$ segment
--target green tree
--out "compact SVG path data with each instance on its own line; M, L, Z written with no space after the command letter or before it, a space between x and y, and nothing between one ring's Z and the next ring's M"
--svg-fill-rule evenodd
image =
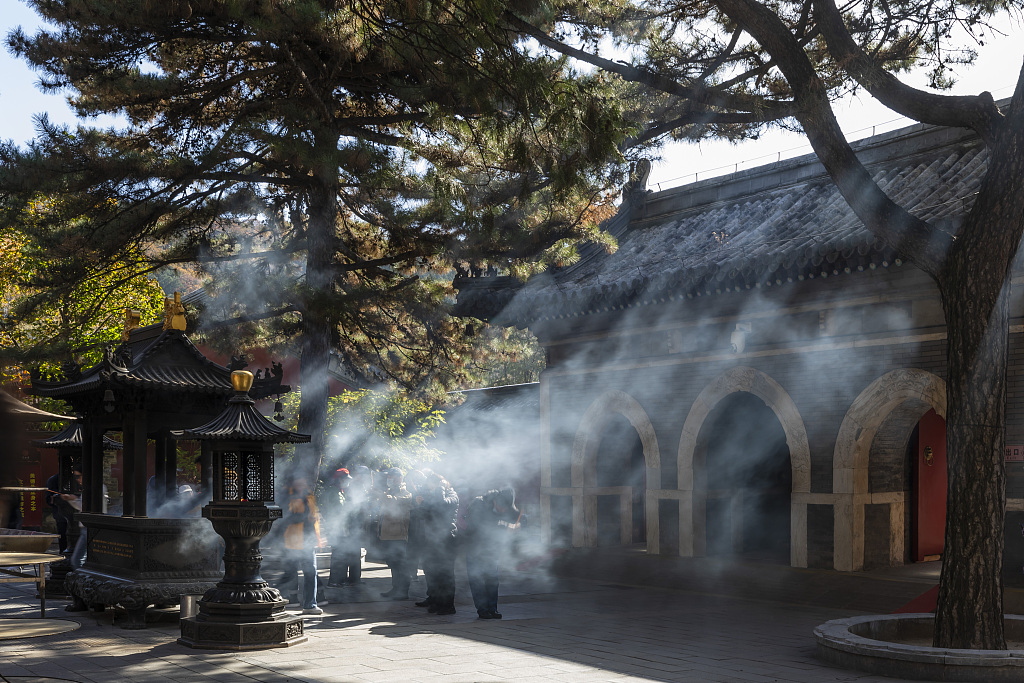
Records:
M430 444L438 426L444 422L444 411L428 401L405 393L382 389L376 390L364 389L343 392L329 398L325 426L328 436L326 466L332 467L364 465L377 470L392 467L408 468L439 459L440 453ZM282 398L282 427L297 428L301 392L293 391Z
M1010 269L1024 230L1024 70L1008 106L1000 112L989 93L953 97L934 91L951 84L951 68L973 57L969 42L991 29L985 23L998 13L1020 12L1020 1L981 2L855 1L838 6L833 0L803 0L767 3L754 0L610 0L598 3L553 0L543 11L509 10L507 19L554 53L577 58L617 81L636 109L627 114L646 125L633 144L656 144L666 139L745 138L775 125L803 132L844 198L870 231L934 279L940 294L947 327L947 436L949 483L946 535L934 644L943 647L1005 649L1002 614L1002 569L1005 502L1003 457ZM857 157L835 120L833 102L852 90L865 91L893 111L920 122L975 130L988 151L988 169L963 223L952 232L913 215L881 189ZM896 75L926 69L933 89L917 89L900 80Z
M461 332L443 313L452 293L446 279L424 275L445 272L457 264L494 264L513 273L527 273L552 260L570 258L574 239L603 239L595 226L609 189L619 184L617 167L605 164L628 131L604 78L570 73L562 58L539 57L504 20L500 0L433 3L399 0L371 3L316 0L170 0L156 4L122 0L29 0L50 27L33 36L14 30L7 45L40 72L43 89L65 92L81 116L112 112L128 122L118 130L81 130L72 135L41 120L41 134L28 149L0 148L0 191L19 199L32 189L61 183L65 202L88 220L69 228L66 238L86 239L100 261L121 259L125 244L142 247L154 266L194 261L243 263L241 288L228 291L239 321L263 320L299 337L303 398L297 428L314 436L312 454L322 454L329 350L337 347L352 370L380 374L411 387L451 384L460 375L467 351ZM73 279L86 273L85 263L62 274Z
M40 281L38 273L59 271L65 262L65 254L42 250L25 234L10 226L0 229L0 384L26 385L25 367L35 367L51 372L67 361L88 366L100 361L104 347L112 343L119 343L127 309L139 310L143 324L157 322L163 310L164 293L156 281L138 273L128 262L116 261L91 271L74 283L54 286ZM41 221L42 215L55 210L54 201L37 199L26 210L25 223ZM138 260L138 255L128 250L127 255ZM82 245L67 248L81 249Z

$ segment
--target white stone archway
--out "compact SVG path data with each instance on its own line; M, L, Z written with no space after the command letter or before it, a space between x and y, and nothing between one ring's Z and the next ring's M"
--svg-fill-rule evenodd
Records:
M865 516L865 505L872 502L869 486L869 457L871 446L880 427L893 410L909 401L918 401L932 408L944 419L946 414L946 384L941 378L924 370L909 368L893 370L876 379L856 398L847 412L840 427L835 446L833 460L834 528L834 568L841 571L858 571L864 566ZM906 514L902 511L892 519L904 520ZM903 510L903 501L895 501Z
M605 492L596 485L596 457L603 426L611 414L619 414L626 418L638 433L641 442L645 464L647 488L645 503L645 515L647 522L647 551L653 555L659 552L659 528L657 516L657 498L651 494L661 489L661 473L660 454L655 430L648 415L636 399L621 390L609 390L596 399L585 412L577 429L573 444L570 467L573 510L572 541L573 547L592 547L596 545L597 533L597 496ZM623 541L626 535L626 520L631 519L631 502L624 493L622 499Z
M792 480L790 530L791 566L807 567L807 500L810 494L810 450L804 422L793 400L778 382L755 368L740 366L725 371L707 385L694 402L684 423L677 453L678 493L680 508L680 556L702 556L705 551L704 520L705 502L702 492L694 490L694 457L699 432L708 416L718 403L728 396L737 392L748 392L760 398L775 415L782 427L790 453Z

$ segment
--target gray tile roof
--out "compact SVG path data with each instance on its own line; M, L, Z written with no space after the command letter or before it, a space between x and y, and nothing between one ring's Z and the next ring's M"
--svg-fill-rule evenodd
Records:
M163 330L159 324L133 331L128 341L109 353L100 363L77 374L55 379L33 377L31 392L36 395L65 398L96 393L111 387L132 388L156 392L161 391L177 394L202 394L229 397L233 392L230 380L231 370L205 357L181 331ZM251 396L259 398L290 391L289 386L279 384L276 377L254 382Z
M36 446L46 448L81 448L82 444L82 427L80 423L75 423L70 426L46 439L35 440L30 443ZM102 450L106 451L115 450L123 450L123 444L104 435L102 439Z
M578 264L534 278L524 285L509 278L458 278L457 314L492 319L499 323L525 325L534 321L654 303L669 298L703 296L858 272L901 263L899 255L869 233L847 204L814 156L810 155L646 196L639 202L627 202L603 228L618 238L619 249L613 254L585 248ZM977 139L968 131L919 125L856 143L858 154L882 189L894 200L920 218L953 232L972 204L986 168L987 154Z
M538 382L456 391L451 394L461 394L465 399L462 404L447 410L448 414L457 414L461 411L502 410L512 410L526 413L531 412L539 414L540 395Z
M224 411L210 422L196 428L181 430L172 430L171 435L177 439L217 440L236 441L251 441L269 443L308 443L312 438L308 435L291 432L272 423L255 408L254 402L246 393L236 394L229 401Z

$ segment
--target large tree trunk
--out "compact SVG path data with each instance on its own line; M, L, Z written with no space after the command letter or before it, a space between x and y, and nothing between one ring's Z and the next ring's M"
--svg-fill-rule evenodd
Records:
M1010 271L1024 231L1024 120L1020 99L1021 85L996 141L991 147L988 171L973 207L950 252L938 280L946 318L948 345L947 442L948 489L946 534L934 641L936 646L977 649L1005 649L1002 608L1002 578L1005 501L1005 478L1003 451L1006 404L1006 378L1009 323Z
M945 544L933 643L938 647L981 649L1005 649L1002 608L1002 585L1003 531L1005 507L1003 453L1003 434L1008 322L1008 286L997 286L994 293L971 259L960 258L947 278L962 285L942 288L948 337L947 450L948 484ZM1004 264L988 264L995 269Z
M325 451L327 409L329 390L327 373L332 339L330 316L325 304L329 297L331 285L331 265L333 258L333 241L337 212L337 192L336 181L323 181L311 194L307 230L307 254L305 278L309 294L304 306L302 323L301 374L301 395L297 430L301 433L311 434L312 440L310 446L299 451L298 469L312 482L316 482Z

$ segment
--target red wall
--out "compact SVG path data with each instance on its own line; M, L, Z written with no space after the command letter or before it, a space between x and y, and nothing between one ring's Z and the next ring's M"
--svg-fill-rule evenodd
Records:
M15 466L14 471L18 486L33 487L44 487L47 479L57 471L57 454L55 449L41 449L28 445L22 452L21 457ZM46 507L45 492L23 492L21 498L22 528L39 529L42 524L42 513ZM26 436L27 441L46 438L53 434L49 432L29 432Z

